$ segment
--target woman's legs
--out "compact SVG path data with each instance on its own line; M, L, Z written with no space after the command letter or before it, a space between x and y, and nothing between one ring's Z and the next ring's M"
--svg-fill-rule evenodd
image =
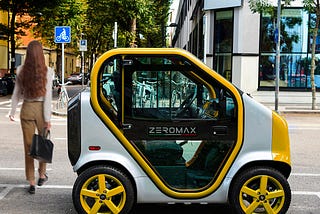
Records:
M30 184L34 186L35 184L35 179L34 170L35 172L34 164L34 160L31 156L27 155L30 153L30 147L32 143L32 139L35 129L35 125L34 121L21 119L21 124L23 135L24 146L25 156L25 170L26 180L28 180Z
M39 134L43 128L44 124L43 113L43 102L24 102L20 114L21 124L23 135L24 146L25 156L25 169L26 179L29 181L30 185L35 186L35 174L34 159L28 155L30 151L30 147L32 143L32 139L36 129L37 128ZM46 163L39 163L39 176L45 179L46 167Z
M38 114L35 115L35 119L38 133L41 134L43 134L44 128L44 124L43 109L43 105L42 101L40 106L38 101L37 104L38 102L37 108ZM47 164L43 162L39 162L39 166L38 170L39 174L39 178L46 178L46 166Z

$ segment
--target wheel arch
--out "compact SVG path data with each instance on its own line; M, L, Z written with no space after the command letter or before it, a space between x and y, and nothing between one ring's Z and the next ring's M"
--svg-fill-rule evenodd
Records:
M76 172L79 175L87 169L98 166L109 166L114 167L122 171L127 175L130 180L132 184L134 189L135 202L136 204L137 198L137 186L134 178L128 169L119 163L114 161L104 160L96 160L98 161L94 161L88 162L79 168Z

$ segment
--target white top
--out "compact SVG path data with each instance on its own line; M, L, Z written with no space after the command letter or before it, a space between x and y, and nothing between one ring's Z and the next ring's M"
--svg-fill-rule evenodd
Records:
M46 91L46 95L42 97L37 98L30 100L28 98L28 101L43 101L44 103L44 121L46 122L50 122L51 116L51 112L52 92L52 83L53 69L49 67L47 67L47 78ZM9 114L9 115L14 116L18 104L20 100L20 99L25 100L26 100L23 96L21 89L21 86L18 80L17 82L16 80L14 90L11 99L11 110ZM18 66L16 72L17 76L18 76L22 68L22 66Z

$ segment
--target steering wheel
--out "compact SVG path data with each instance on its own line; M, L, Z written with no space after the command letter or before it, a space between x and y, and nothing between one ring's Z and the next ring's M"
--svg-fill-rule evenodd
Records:
M196 98L196 93L197 89L196 86L194 92L188 95L186 99L182 102L176 111L176 116L181 116L189 109L193 102Z

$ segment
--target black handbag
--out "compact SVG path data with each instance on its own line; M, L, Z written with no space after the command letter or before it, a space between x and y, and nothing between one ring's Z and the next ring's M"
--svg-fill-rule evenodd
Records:
M45 130L43 130L42 135L36 134L33 135L32 144L31 146L29 155L38 160L41 162L50 163L52 163L53 151L53 149L54 145L50 139L50 132L48 129L47 133Z

